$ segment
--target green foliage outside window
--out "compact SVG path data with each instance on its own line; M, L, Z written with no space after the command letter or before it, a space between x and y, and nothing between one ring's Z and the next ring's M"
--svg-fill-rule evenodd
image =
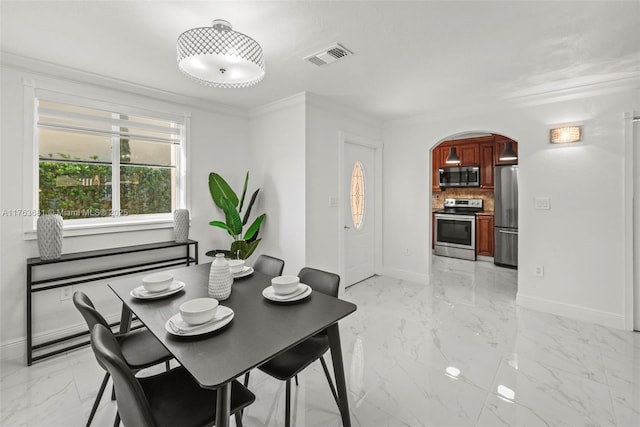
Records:
M74 219L111 216L113 214L111 200L111 166L76 163L52 162L41 160L39 164L39 209L43 212L59 213L66 219ZM172 211L171 188L171 169L121 166L121 180L120 196L121 200L120 215L167 213Z
M126 167L121 167L121 177L120 175L121 187L120 195L121 201L121 209L128 209L128 215L137 214L166 213L172 212L171 187L171 169L159 168L136 167L128 166Z

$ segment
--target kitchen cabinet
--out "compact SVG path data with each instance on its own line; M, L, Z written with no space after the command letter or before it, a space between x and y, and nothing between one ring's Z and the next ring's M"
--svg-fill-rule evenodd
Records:
M479 166L479 143L458 143L454 142L439 147L441 150L441 165L446 166ZM457 154L460 158L460 162L456 164L447 164L446 160L449 155L451 147L455 147Z
M439 182L439 169L442 163L442 155L443 147L439 146L433 149L432 156L432 191L440 191Z
M487 141L479 144L480 168L480 188L486 190L494 190L494 141Z
M494 256L494 216L489 214L476 214L476 255L492 257Z
M495 161L495 165L511 165L518 164L518 159L510 160L500 160L500 155L504 149L507 141L511 141L513 150L517 155L518 151L517 142L516 142L498 134L495 138L494 155Z
M470 144L459 144L457 150L461 160L460 166L479 166L479 145L476 143L472 143Z

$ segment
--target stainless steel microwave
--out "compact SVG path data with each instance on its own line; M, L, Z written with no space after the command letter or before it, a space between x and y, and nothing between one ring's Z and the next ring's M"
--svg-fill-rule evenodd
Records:
M439 168L439 185L441 188L454 187L480 187L480 170L478 166L469 166L467 167L457 167Z

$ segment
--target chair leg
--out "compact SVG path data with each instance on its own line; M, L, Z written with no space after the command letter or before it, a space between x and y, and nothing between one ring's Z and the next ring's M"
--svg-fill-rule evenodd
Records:
M250 371L245 374L244 382L244 386L247 387L248 387L250 375Z
M235 417L236 427L243 427L242 420L242 411L239 411L235 413Z
M291 403L290 404L291 398L291 380L289 379L287 380L286 381L286 395L285 400L286 398L285 409L285 427L290 427L291 420L290 419L290 413L291 407L290 409Z
M112 385L112 390L111 399L112 401L116 400L115 389L114 385L113 387Z
M298 376L296 374L295 377L295 383L297 387L299 384L298 380Z
M94 403L92 408L87 422L86 427L89 427L94 417L105 389L108 381L111 375L107 372L104 377L100 387Z
M121 419L120 420L119 412L116 412L116 416L114 422L114 427L119 427Z
M171 369L170 366L170 361L166 361L165 363L166 369L166 371L169 371Z
M340 406L338 398L337 393L330 375L325 361L323 356L321 356L320 359L323 369L329 384L332 393L338 407L339 408L341 407Z

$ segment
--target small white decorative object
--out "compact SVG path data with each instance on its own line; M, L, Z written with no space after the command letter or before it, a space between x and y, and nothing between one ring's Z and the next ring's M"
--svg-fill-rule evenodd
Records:
M47 214L38 217L37 224L37 235L39 254L41 260L52 260L60 258L62 253L63 231L63 217L57 214Z
M189 229L189 211L186 209L176 209L174 212L174 236L175 242L180 243L185 243L188 241Z
M224 254L220 253L221 254L216 254L215 258L211 265L209 277L208 292L209 297L221 300L225 300L230 296L231 290L231 286L233 282L233 277L228 262L224 259Z

